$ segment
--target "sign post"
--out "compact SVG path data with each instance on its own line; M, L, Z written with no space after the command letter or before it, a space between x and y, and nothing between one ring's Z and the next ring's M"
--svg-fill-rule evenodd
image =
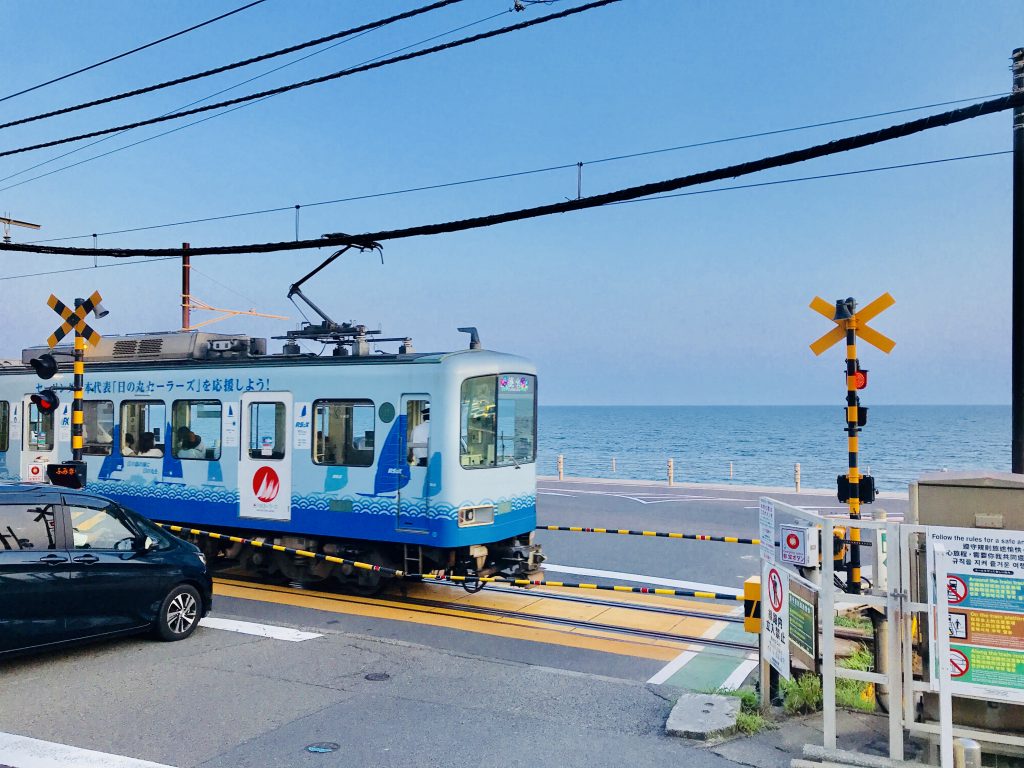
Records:
M853 521L861 518L860 504L874 501L874 485L872 477L860 474L858 462L858 434L867 421L867 408L861 408L857 390L867 387L867 371L860 368L856 348L858 334L865 341L888 354L895 345L894 341L868 326L867 322L893 305L895 301L889 293L885 293L857 312L857 302L852 298L836 301L834 306L817 296L811 301L810 308L836 323L836 327L809 345L816 356L845 338L846 344L846 375L847 393L846 418L848 441L848 475L839 477L839 498L849 504L849 515ZM852 528L850 532L851 545L847 586L847 591L853 594L861 593L861 573L860 528Z

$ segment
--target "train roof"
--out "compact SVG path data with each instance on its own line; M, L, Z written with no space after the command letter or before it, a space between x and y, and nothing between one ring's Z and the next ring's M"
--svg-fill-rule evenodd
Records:
M405 339L398 352L370 351L372 336L363 344L350 347L335 346L334 355L303 352L295 344L286 343L282 353L267 354L267 339L238 334L220 334L198 331L174 331L103 337L99 344L86 350L84 358L91 369L124 370L159 367L212 367L374 365L403 364L437 364L464 356L476 366L491 356L501 359L505 365L514 360L532 369L532 364L523 357L481 349L475 337L470 349L439 352L412 352L411 339ZM52 350L44 346L23 349L21 361L4 361L6 365L0 365L0 375L32 372L30 361L46 353L55 354L58 363L71 361L72 347L60 346Z

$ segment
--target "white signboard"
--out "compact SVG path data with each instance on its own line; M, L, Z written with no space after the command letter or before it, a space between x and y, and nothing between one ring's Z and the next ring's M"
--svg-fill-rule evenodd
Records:
M762 561L762 630L764 641L764 653L771 666L777 670L780 675L787 679L791 679L789 636L789 576L783 568L768 561Z
M1020 703L1024 703L1024 532L987 529L931 527L928 539L928 557L930 570L935 574L935 584L929 584L930 601L948 614L948 647L932 634L932 659L939 659L943 646L948 648L948 671L952 695ZM943 594L935 595L936 588Z
M226 448L233 448L239 446L239 416L240 404L236 401L229 401L224 403L222 433L222 445Z
M29 464L22 482L35 483L41 483L46 482L46 471L47 463L35 461Z
M20 442L22 438L21 431L21 404L16 402L11 404L9 436L11 441L16 441Z
M71 439L71 403L61 403L58 417L58 430L57 439L60 444L69 443Z
M293 410L294 415L293 424L293 432L294 450L309 451L311 446L312 404L308 402L295 402Z
M774 504L769 500L762 497L759 503L759 533L761 556L762 561L774 562L775 556L775 513Z
M800 525L780 525L780 561L791 565L817 567L819 563L818 546L818 529L805 527Z

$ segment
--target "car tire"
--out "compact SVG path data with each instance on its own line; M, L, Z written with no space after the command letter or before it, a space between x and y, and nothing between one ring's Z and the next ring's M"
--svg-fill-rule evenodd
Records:
M158 637L165 641L175 641L182 640L190 636L198 626L202 613L202 600L197 590L190 585L182 584L171 590L164 599L161 604L155 627L155 631Z

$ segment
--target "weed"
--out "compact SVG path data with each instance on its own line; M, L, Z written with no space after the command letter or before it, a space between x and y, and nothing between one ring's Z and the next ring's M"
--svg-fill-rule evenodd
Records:
M875 707L874 684L859 681L837 678L836 683L836 702L838 706L846 708L869 712L873 712ZM839 664L843 667L863 671L872 671L874 666L874 659L870 650L863 645L859 645L856 651L847 659Z
M764 730L775 728L774 724L760 713L760 697L756 691L748 689L739 690L718 688L705 691L706 693L736 697L740 699L741 710L737 715L736 725L739 731L747 735L753 735Z
M814 674L804 674L791 680L781 679L780 686L783 697L783 709L787 714L792 715L814 712L820 710L822 705L822 690L820 678Z
M837 615L835 619L835 626L840 627L864 630L872 630L872 624L870 620L860 615Z

